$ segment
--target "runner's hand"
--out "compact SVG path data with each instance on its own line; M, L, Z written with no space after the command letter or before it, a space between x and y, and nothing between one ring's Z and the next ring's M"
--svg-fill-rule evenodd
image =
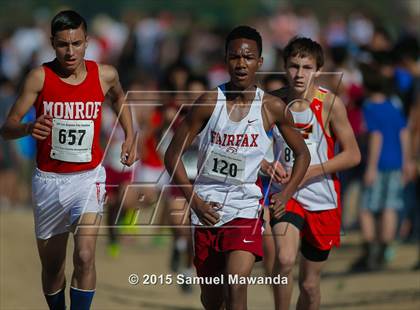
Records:
M41 115L41 116L37 118L35 122L30 124L28 130L31 136L36 139L39 140L45 140L50 134L51 133L53 124L52 123L52 116L48 115Z
M284 184L288 182L290 178L289 174L281 164L280 162L276 161L271 162L271 163L264 160L262 163L261 168L262 172L263 172L269 176L274 182Z
M269 175L278 183L284 184L288 182L290 178L290 173L283 167L281 163L277 161L273 161L271 164L271 168L269 171Z
M207 203L198 197L196 195L193 199L192 207L199 219L201 223L207 226L213 226L220 220L220 216L217 212L217 210L221 208L214 202Z
M279 219L282 217L285 212L285 204L284 199L281 194L282 193L277 193L273 195L272 195L270 199L270 203L269 207L271 214L274 218Z
M127 137L122 145L121 156L121 163L126 166L130 166L138 159L137 152L138 135L137 132L134 138L128 137Z

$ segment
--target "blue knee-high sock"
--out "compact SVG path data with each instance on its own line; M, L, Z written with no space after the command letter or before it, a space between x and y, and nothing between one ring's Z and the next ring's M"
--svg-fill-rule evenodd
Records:
M95 290L84 290L72 287L70 287L70 299L71 301L70 310L89 310L91 305Z
M45 294L45 297L50 310L64 310L66 309L65 300L65 296L64 291L65 293L65 288L63 288L58 291L52 294Z

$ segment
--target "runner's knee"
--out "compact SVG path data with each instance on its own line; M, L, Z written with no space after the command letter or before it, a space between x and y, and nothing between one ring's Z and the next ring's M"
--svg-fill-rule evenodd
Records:
M287 274L291 272L295 264L296 259L296 255L294 253L290 253L286 251L283 250L277 253L276 256L277 263L280 268L280 272Z
M42 270L45 275L49 278L54 277L58 277L63 275L64 273L64 269L65 265L64 262L52 262L52 263L44 265Z
M315 278L308 279L304 279L301 281L299 281L299 283L300 291L311 299L316 297L319 293L319 288L320 290L319 284L320 286L319 280L318 280L314 277Z
M89 270L94 267L94 253L95 252L90 249L81 249L76 252L74 261L75 267L84 271Z

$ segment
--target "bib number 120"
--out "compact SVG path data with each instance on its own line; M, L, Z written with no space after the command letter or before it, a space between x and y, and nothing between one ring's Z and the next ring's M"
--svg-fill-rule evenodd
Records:
M212 171L218 173L231 177L236 177L238 168L236 164L234 163L229 163L226 161L222 159L213 158L214 164Z
M65 129L61 129L60 128L58 137L59 139L59 143L62 144L73 145L77 143L78 146L82 145L83 139L86 133L86 130L82 129L77 130L75 129L71 129L67 130Z

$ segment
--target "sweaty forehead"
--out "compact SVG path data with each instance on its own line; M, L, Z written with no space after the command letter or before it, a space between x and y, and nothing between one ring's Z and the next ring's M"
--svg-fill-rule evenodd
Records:
M243 53L245 52L250 53L254 53L258 54L258 50L257 43L253 40L242 38L238 38L240 39L235 39L229 42L228 49L228 53Z
M73 41L84 40L86 35L82 27L80 27L76 29L67 29L56 32L54 38L59 40L61 41L65 41L69 42Z

